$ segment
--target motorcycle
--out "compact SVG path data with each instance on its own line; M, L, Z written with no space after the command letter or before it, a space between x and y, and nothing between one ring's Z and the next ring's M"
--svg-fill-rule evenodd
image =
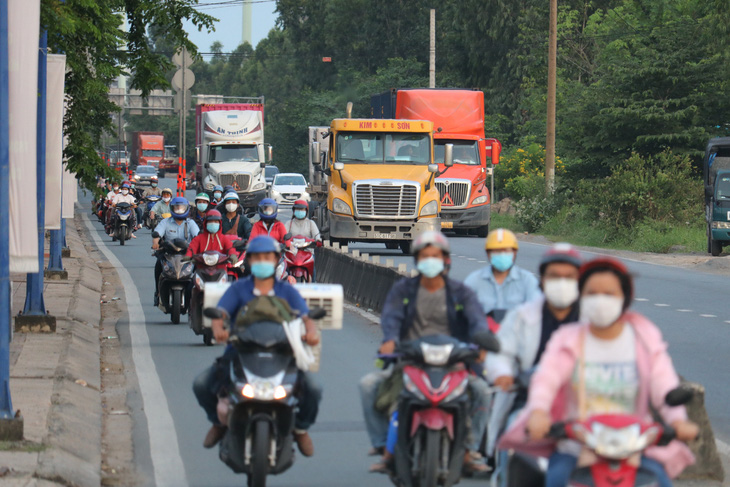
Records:
M647 422L636 416L627 414L604 414L591 417L584 421L559 422L552 425L548 436L556 440L569 439L577 441L587 448L591 455L590 465L576 467L566 487L654 487L658 485L655 474L641 467L640 461L643 451L654 445L665 446L676 438L676 431L661 419L657 422ZM510 462L508 472L508 483L510 487L544 485L545 462L539 463L538 459L517 453ZM687 403L693 398L693 391L687 388L679 387L667 393L665 403L670 406L679 406Z
M143 215L143 225L147 228L154 229L153 220L150 216L150 212L152 208L157 202L161 200L161 197L156 195L150 195L145 198L145 211Z
M233 248L237 251L238 255L237 261L235 263L228 267L228 275L230 281L234 281L250 275L250 266L247 264L245 259L246 255L245 249L248 241L237 239L232 244Z
M285 327L291 330L303 329L304 325L301 318L295 318L292 322L283 324L274 322L258 322L244 327L236 328L230 339L235 351L230 367L232 386L218 404L218 413L221 423L228 426L226 434L220 443L219 458L236 473L247 473L249 487L265 487L268 474L280 474L290 468L294 461L293 446L294 418L297 406L298 382L299 373ZM203 315L212 319L222 318L222 312L215 308L206 308ZM312 309L309 316L315 320L323 318L327 313L322 309Z
M211 329L204 326L203 319L203 308L205 288L207 283L224 283L230 280L226 268L220 268L219 266L227 262L228 256L214 250L210 250L200 254L194 255L192 259L195 265L195 269L191 294L190 305L190 327L196 335L203 335L203 342L208 346L213 345L213 337Z
M190 286L193 276L194 266L193 262L184 258L188 245L184 239L177 238L172 242L161 241L159 249L153 254L161 260L162 270L158 283L159 309L165 313L171 315L171 321L175 324L179 324L181 314L187 314L190 300ZM159 238L159 234L153 231L152 238Z
M313 282L314 270L314 254L312 248L321 245L316 240L307 238L303 236L294 236L284 253L284 260L286 267L287 277L293 277L295 282L305 283L309 283Z
M133 213L134 209L130 203L122 202L117 204L114 209L115 213L113 224L113 230L112 235L114 240L118 240L121 246L125 245L126 240L131 239L131 235L133 230L131 226Z
M466 365L475 361L479 356L479 349L495 352L499 352L499 344L493 334L486 331L477 333L473 340L477 346L466 344L452 337L444 335L433 335L403 343L396 354L404 364L403 371L403 389L398 401L398 417L397 440L394 453L394 472L390 476L394 484L401 487L423 487L452 486L460 480L466 449L465 445L468 432L467 419L470 413L469 397L467 389L469 373Z

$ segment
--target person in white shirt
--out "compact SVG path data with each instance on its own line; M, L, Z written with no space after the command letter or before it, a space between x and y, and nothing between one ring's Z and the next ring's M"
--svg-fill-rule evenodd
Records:
M294 202L293 209L293 218L285 224L286 231L293 236L301 236L321 242L322 239L318 228L315 222L308 218L308 203L304 200L301 199Z
M132 228L134 233L138 228L135 209L138 200L131 194L131 186L126 182L122 184L120 192L114 195L111 199L111 209L115 208L120 203L127 203L131 205L133 210L132 213ZM110 221L109 235L113 234L114 220L116 213L112 213L112 218ZM136 238L133 232L131 237Z

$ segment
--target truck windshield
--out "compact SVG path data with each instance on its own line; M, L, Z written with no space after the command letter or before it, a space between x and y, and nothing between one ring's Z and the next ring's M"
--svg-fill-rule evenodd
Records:
M160 150L143 150L142 152L142 156L145 157L162 157L164 151Z
M274 179L273 184L276 186L287 186L285 185L294 186L306 186L306 181L302 175L296 175L278 174Z
M730 200L730 175L722 175L718 177L716 188L716 199L721 200Z
M241 161L250 162L255 162L259 161L258 150L255 145L223 145L219 146L210 146L210 153L209 162Z
M428 134L418 133L395 133L397 134L366 132L342 132L337 135L336 144L336 161L346 163L384 163L407 164L421 164L425 165L430 163L430 138Z
M475 141L460 141L438 140L434 142L434 155L435 163L440 164L444 164L444 145L451 142L454 146L453 151L453 161L455 164L476 165L480 165L478 153L477 142Z

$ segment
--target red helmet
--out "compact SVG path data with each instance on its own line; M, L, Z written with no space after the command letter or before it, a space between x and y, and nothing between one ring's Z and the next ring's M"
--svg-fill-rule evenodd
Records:
M222 216L221 214L218 210L212 209L206 213L204 220L204 222L213 221L222 221Z
M582 295L585 284L590 276L597 272L602 272L606 271L614 273L619 278L624 296L624 311L628 308L634 297L634 286L633 277L627 267L619 260L615 258L606 256L601 256L587 262L580 267L579 288Z
M293 209L303 209L307 210L308 208L308 204L305 200L301 199L295 201L293 205Z

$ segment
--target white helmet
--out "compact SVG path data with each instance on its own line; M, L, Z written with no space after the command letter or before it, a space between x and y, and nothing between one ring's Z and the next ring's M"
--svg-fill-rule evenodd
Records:
M450 245L448 239L439 231L426 231L416 236L412 244L411 250L415 258L420 251L429 246L433 246L439 248L444 253L446 257L450 256Z

